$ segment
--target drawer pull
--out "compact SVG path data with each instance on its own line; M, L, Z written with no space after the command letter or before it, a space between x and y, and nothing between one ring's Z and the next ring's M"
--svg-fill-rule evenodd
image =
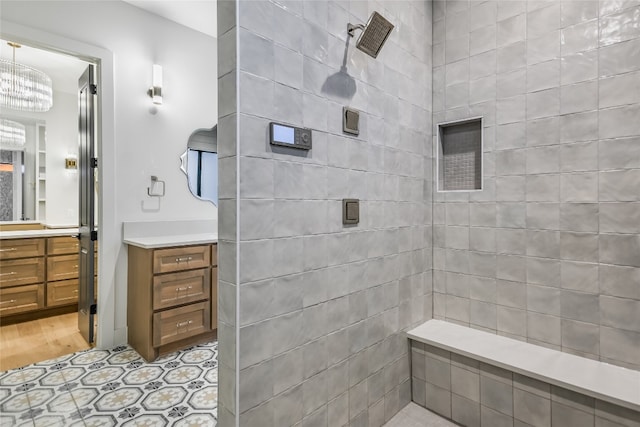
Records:
M15 247L11 247L13 248L8 248L0 249L0 252L10 252L17 251L17 248Z
M76 294L78 293L78 290L73 290L73 293Z
M4 273L0 273L0 276L4 276L13 275L19 274L17 272L13 271L12 272Z
M11 299L13 300L4 301L0 301L0 304L11 304L17 302L17 300Z
M187 321L176 323L176 329L178 329L186 326L188 330L188 326L194 322L192 320L188 320L190 321Z
M189 291L193 288L192 287L190 284L189 286L183 287L178 287L175 289L176 293L184 292L188 292L187 293L184 297L188 297L189 296L188 291Z
M194 257L188 256L186 257L180 257L176 258L176 263L184 262L188 262L194 259L192 258Z

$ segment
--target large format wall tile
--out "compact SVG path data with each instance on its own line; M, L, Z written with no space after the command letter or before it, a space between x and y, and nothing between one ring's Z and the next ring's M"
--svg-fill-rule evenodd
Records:
M239 370L239 408L225 405L225 412L238 418L241 426L358 425L380 426L411 400L410 375L404 331L432 317L431 177L432 5L428 1L402 2L332 1L284 2L279 1L237 1L238 28L229 28L235 34L238 56L236 65L223 64L240 81L236 112L238 135L222 170L236 186L224 196L238 207L239 242L233 241L240 267L237 278L227 269L225 293L234 293L239 300L237 322L237 362L228 359L229 371ZM447 60L447 105L466 105L469 101L469 61L468 9L461 8L441 37L449 43L439 54ZM375 9L396 26L376 60L364 54L347 34L347 23L364 23ZM268 125L271 121L312 128L313 148L307 152L268 145ZM442 236L451 252L469 250L469 214L450 213L449 218L460 225ZM360 198L360 223L354 227L342 225L342 198ZM360 134L356 137L342 132L342 106L360 109ZM490 273L491 260L478 259L475 267L483 274ZM486 323L485 307L477 309L477 316ZM229 94L236 90L231 81L223 80Z
M550 347L638 369L637 350L640 325L636 320L640 295L640 121L640 30L640 3L633 1L444 1L434 3L434 53L453 51L455 55L434 57L433 88L433 117L435 137L438 123L481 115L484 119L484 190L472 193L434 193L434 316ZM515 418L522 423L549 421L548 416L537 410ZM584 420L559 405L555 424L568 419ZM480 409L480 417L500 422L494 408ZM476 412L462 401L457 400L460 418ZM523 406L532 411L538 406L520 395ZM469 97L461 97L457 89L469 87ZM469 23L465 29L458 23L465 15Z

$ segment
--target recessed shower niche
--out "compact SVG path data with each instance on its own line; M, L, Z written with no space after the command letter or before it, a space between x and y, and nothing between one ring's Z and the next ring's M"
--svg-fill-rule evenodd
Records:
M454 122L443 123L438 125L438 153L437 157L438 191L475 191L482 190L482 118L473 118Z

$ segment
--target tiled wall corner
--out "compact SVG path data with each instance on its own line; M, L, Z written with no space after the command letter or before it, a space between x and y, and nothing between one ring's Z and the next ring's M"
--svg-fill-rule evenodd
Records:
M218 112L219 185L220 189L218 207L219 215L218 258L218 339L219 345L218 368L219 385L218 398L218 424L222 427L231 427L236 425L237 417L236 403L237 389L236 370L237 344L236 340L237 324L236 320L238 280L236 272L237 256L237 190L238 186L237 163L237 91L236 87L237 69L236 41L237 37L236 14L236 0L219 0L217 4L218 32L218 101L219 105Z
M422 343L411 341L412 381L412 400L419 405L425 407L466 427L500 427L505 426L560 427L612 426L640 427L640 413L558 387Z
M239 318L239 421L241 426L282 427L297 425L339 426L354 425L380 426L410 401L410 376L407 341L403 331L431 318L431 21L431 3L426 1L238 1L239 27L237 34L239 84L238 123L240 241ZM355 39L347 38L347 23L364 23L375 9L397 26L376 60L355 49ZM271 120L313 129L313 149L307 153L268 145L268 125ZM361 110L360 135L355 137L342 133L342 106L349 106ZM341 198L360 198L360 223L356 226L342 226Z
M640 57L640 3L610 0L590 1L434 1L433 90L434 130L438 123L480 115L484 117L484 190L476 193L435 193L433 211L434 317L595 359L636 369L640 368L640 164L640 126L635 118L640 112L640 62L634 58Z

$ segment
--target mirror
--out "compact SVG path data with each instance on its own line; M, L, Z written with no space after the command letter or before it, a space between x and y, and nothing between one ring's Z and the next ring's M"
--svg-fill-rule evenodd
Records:
M39 220L44 216L45 184L45 161L44 140L46 132L44 123L38 121L11 119L3 117L0 121L0 222Z
M202 200L210 201L216 206L218 199L218 164L217 141L217 124L212 129L199 129L192 133L188 140L187 149L180 157L181 161L181 170L187 175L188 185L189 189L194 196Z

